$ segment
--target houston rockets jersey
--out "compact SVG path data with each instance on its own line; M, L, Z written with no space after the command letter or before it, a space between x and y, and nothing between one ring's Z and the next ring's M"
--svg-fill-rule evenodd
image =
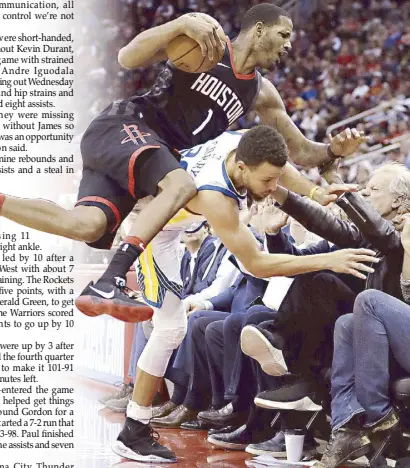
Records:
M256 71L247 75L237 74L232 58L232 48L228 39L223 57L219 63L209 72L197 74L185 72L174 67L172 63L168 61L156 80L150 91L142 96L135 96L127 100L117 101L110 105L104 112L109 115L143 115L145 121L169 147L179 150L192 147L218 137L232 124L251 109L256 101L261 85L261 75Z

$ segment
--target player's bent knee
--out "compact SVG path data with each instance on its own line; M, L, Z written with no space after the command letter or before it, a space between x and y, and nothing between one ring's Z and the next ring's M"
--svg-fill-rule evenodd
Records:
M106 216L104 214L99 208L91 207L79 206L70 211L69 227L68 228L70 232L69 235L73 239L88 243L93 243L100 239L104 234L106 230L107 224Z
M179 346L183 340L186 334L187 329L186 325L181 325L173 328L163 329L159 329L155 332L155 327L153 334L155 333L158 338L161 342L163 347L167 350L171 352Z

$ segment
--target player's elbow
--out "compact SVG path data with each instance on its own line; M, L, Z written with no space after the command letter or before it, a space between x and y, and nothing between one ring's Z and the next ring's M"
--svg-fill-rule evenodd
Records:
M293 151L291 157L292 155L292 162L297 165L305 169L309 169L312 168L317 167L317 163L310 150L311 146L311 142L308 140L306 140L306 144L302 147L300 147L298 151Z

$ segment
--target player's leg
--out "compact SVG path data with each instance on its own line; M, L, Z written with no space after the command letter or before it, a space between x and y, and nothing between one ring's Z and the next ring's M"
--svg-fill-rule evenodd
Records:
M135 206L135 199L116 182L106 175L88 169L84 171L79 191L78 200L76 205L78 209L97 209L101 211L105 219L106 229L103 235L94 242L86 242L90 247L100 249L110 249L119 227ZM115 303L108 308L105 303L104 292L98 290L101 297L100 301L90 307L83 303L80 311L89 316L101 315L99 307L103 308L102 313L106 313L122 320L133 322L151 319L153 312L153 308L124 294L125 282L122 277L117 279L108 298L115 298ZM92 281L84 290L94 292L95 285ZM132 315L133 309L137 305L137 316ZM119 309L124 315L117 314Z
M179 238L179 233L169 231L160 233L155 239L141 258L138 267L138 276L141 288L146 301L156 307L153 318L154 329L138 362L137 370L132 400L128 405L126 422L113 448L116 453L124 457L139 461L164 462L176 461L175 454L157 442L153 444L152 430L149 424L152 414L151 404L166 369L173 350L178 347L185 335L187 321L182 302L179 296L181 285L178 256Z
M125 283L125 276L131 266L145 249L148 244L161 229L196 193L196 188L192 179L180 166L175 156L159 139L144 121L133 116L131 125L129 115L117 120L104 132L104 138L110 137L106 144L111 148L110 154L102 154L97 161L105 165L101 170L109 171L122 187L126 189L136 200L149 195L157 197L143 208L131 230L130 235L126 237L111 261L106 271L93 287L84 291L76 302L77 308L82 311L86 309L96 315L108 313L122 320L130 314L130 307L138 307L124 294L117 294L116 288L120 278ZM123 138L125 129L133 136L122 140L117 137ZM100 139L95 143L103 150ZM84 152L87 147L82 146ZM94 145L91 151L95 151Z
M84 242L93 242L98 240L106 231L107 221L103 211L96 207L87 207L81 206L68 210L50 201L41 199L30 199L20 198L8 195L0 195L0 215L21 225L40 231Z
M158 193L140 212L128 235L114 256L107 269L99 281L111 282L114 277L124 277L133 263L134 263L149 243L155 236L166 224L196 193L196 189L190 176L182 169L178 165L176 169L173 167L179 163L173 158L167 166L167 161L161 162L165 158L157 157L153 153L153 159L161 166L156 168L152 165L152 171L159 172L172 171L164 175L159 181L155 181L155 188L149 190Z

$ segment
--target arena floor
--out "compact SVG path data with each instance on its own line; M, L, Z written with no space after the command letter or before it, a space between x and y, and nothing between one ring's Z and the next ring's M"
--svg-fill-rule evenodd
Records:
M250 459L251 455L238 451L228 451L213 449L211 445L206 442L206 431L162 430L157 431L162 435L160 440L177 454L178 464L144 464L128 460L122 459L111 451L111 445L116 438L122 427L125 416L106 409L98 402L98 398L101 394L113 392L113 387L89 380L79 380L76 385L76 431L78 438L76 443L78 460L75 466L79 468L162 468L173 466L184 468L228 468L245 467L245 460ZM362 463L353 463L346 466L358 468L366 465L365 458Z

